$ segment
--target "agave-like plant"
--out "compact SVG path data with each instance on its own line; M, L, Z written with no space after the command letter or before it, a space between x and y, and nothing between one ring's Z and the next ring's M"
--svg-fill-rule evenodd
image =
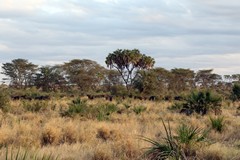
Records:
M186 159L186 157L182 151L181 148L174 137L173 137L171 129L169 122L168 123L168 128L166 125L162 119L162 122L166 133L166 137L164 138L162 143L145 137L141 137L141 139L151 144L152 146L147 148L143 155L146 158L152 160L163 160L168 158L172 158L177 160L182 159Z
M201 129L197 127L189 126L185 124L181 124L177 129L177 134L175 138L176 139L178 143L181 147L186 156L191 156L196 154L194 149L200 142L204 142L206 140L206 136L208 132L208 130L204 131Z
M162 121L166 133L166 137L164 137L162 142L159 142L145 137L141 137L141 139L151 144L151 146L147 148L143 155L146 158L152 160L160 160L169 159L182 160L186 160L191 156L195 156L196 154L194 147L197 147L199 143L205 141L208 131L203 131L199 128L197 127L193 127L182 124L182 125L178 127L177 131L175 136L173 136L169 122L167 127L163 120Z
M183 104L183 108L187 108L191 110L196 112L196 113L204 115L207 114L208 110L211 109L215 111L219 109L221 106L221 98L220 96L209 91L194 91L196 92L192 92L188 97L186 101L187 102Z

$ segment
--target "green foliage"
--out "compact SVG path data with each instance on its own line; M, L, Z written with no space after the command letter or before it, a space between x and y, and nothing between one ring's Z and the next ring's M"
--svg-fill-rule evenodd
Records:
M167 108L170 110L179 110L183 108L184 103L181 103L177 102L173 104L173 105Z
M176 140L172 134L171 128L169 122L167 127L164 122L165 121L162 121L165 131L166 135L167 136L163 138L163 142L159 142L145 137L141 137L141 139L151 144L151 146L147 148L146 149L145 153L142 155L146 158L152 160L156 160L171 159L175 159L177 160L186 158L183 152L181 152L181 149Z
M64 70L66 74L65 78L66 77L67 78L71 85L77 85L81 92L84 93L94 90L97 88L104 78L105 68L100 65L96 62L91 60L85 59L74 59L69 62L64 64L63 67Z
M224 117L219 117L213 118L215 117L210 117L210 120L212 129L213 129L218 132L222 132L225 125L224 121Z
M3 63L3 68L2 66L3 71L2 73L6 75L6 76L10 78L10 82L11 86L13 86L17 88L21 88L30 86L33 81L33 74L35 73L37 66L29 62L25 59L15 59L10 63Z
M133 109L133 110L136 114L140 114L146 110L146 107L142 106L135 106Z
M86 112L87 114L87 111L88 107L87 102L86 100L82 100L79 98L75 99L77 100L73 100L71 104L69 104L69 106L68 110L61 114L64 116L73 116L77 114L81 115L82 117Z
M123 104L126 109L128 109L132 106L130 105L125 103Z
M117 111L118 108L117 107L115 104L107 104L99 106L95 109L96 112L97 110L97 119L100 121L107 120L109 116L113 113ZM94 111L91 113L93 114Z
M3 109L1 110L5 112L8 111L8 107L10 100L9 91L8 93L7 89L3 88L0 88L0 109Z
M72 101L72 102L69 106L68 110L62 113L63 116L68 116L73 117L71 116L79 115L83 117L86 117L95 119L95 118L101 121L103 120L107 120L111 114L117 111L118 110L117 105L113 104L104 104L96 107L88 105L86 100L82 100L78 98L78 99Z
M106 58L105 64L106 63L108 67L112 68L116 68L119 72L128 90L131 89L128 87L132 87L133 82L136 77L136 74L139 69L149 69L153 67L155 62L153 58L144 54L141 54L139 50L137 49L130 50L126 49L122 50L123 49L119 49L110 54L109 52L109 54Z
M206 111L210 109L214 109L214 107L217 107L221 105L221 97L217 95L214 95L212 92L208 91L200 91L198 92L192 92L192 94L188 97L187 102L191 109L192 108L196 113L200 113L205 114Z
M47 108L48 104L47 102L43 101L23 101L22 105L23 103L23 108L28 111L33 112L38 112L43 108Z
M220 109L221 105L221 98L219 95L215 94L210 91L197 91L193 92L187 97L186 102L181 104L180 102L179 104L175 103L172 107L173 108L180 108L182 104L182 108L187 109L188 109L195 112L199 114L205 115L210 109L215 110Z
M154 160L169 159L174 159L178 160L183 159L187 159L191 156L195 156L196 153L193 149L193 147L198 145L199 143L204 141L206 136L208 132L204 131L203 131L197 127L191 127L186 125L182 125L178 127L177 131L176 136L173 136L171 127L170 126L169 122L168 121L168 126L165 125L164 121L162 121L165 130L166 136L167 137L164 137L162 142L159 142L145 137L141 137L141 139L145 141L150 143L152 146L148 148L144 154L144 156L148 159Z
M206 138L208 131L203 131L199 128L198 127L194 127L183 124L177 128L177 136L175 137L179 144L183 150L186 156L190 156L196 154L194 148L199 142L203 142Z
M234 84L233 88L232 89L232 95L231 96L233 101L235 101L240 100L240 84Z

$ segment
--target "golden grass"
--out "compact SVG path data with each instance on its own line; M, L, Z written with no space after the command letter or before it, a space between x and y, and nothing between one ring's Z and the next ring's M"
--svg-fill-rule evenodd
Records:
M122 159L131 160L138 159L144 152L143 148L148 147L149 144L139 139L139 136L144 136L155 140L159 140L166 135L161 120L169 121L173 131L182 123L205 129L210 127L209 115L205 116L194 115L186 116L166 109L172 104L168 102L153 102L136 100L125 100L121 102L112 101L112 103L118 106L120 112L113 113L108 120L103 121L99 121L95 118L87 119L89 118L76 116L71 118L61 116L60 112L67 110L69 104L72 100L50 100L45 108L35 113L25 111L22 105L21 101L15 101L10 103L11 107L9 113L0 113L0 159L4 159L5 149L5 145L11 146L17 148L21 146L30 150L36 150L40 155L52 153L60 158L58 159L72 160L76 159L91 160L114 160ZM198 151L200 157L204 159L231 159L231 157L240 158L240 116L236 116L236 107L240 104L228 104L223 110L223 115L225 119L226 127L221 134L211 130L208 137L210 143ZM100 104L109 103L103 99L95 100L86 102L94 107ZM146 111L139 114L133 113L133 108L140 105L146 107ZM130 108L124 106L129 104Z

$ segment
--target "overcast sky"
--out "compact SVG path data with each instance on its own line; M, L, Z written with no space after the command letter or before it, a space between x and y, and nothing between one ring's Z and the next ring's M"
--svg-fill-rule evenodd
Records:
M0 0L0 53L1 59L0 63L5 63L17 58L24 58L38 65L53 64L60 64L76 58L94 60L103 66L107 54L117 49L132 49L137 48L143 53L152 56L156 61L156 67L163 67L168 69L175 68L207 69L214 68L214 73L225 74L229 74L240 73L240 67L239 63L240 59L240 0L132 0Z

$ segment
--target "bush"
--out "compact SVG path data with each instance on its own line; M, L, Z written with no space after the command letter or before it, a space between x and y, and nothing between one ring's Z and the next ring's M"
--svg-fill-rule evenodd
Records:
M146 107L142 106L136 106L138 107L134 107L133 110L136 114L139 114L145 111L146 109Z
M99 106L94 110L96 111L92 111L92 115L94 115L94 112L97 113L97 116L96 116L99 121L106 120L108 119L110 115L118 110L117 106L114 104L107 104Z
M78 99L72 101L72 102L69 106L68 110L62 113L63 116L70 116L79 115L85 117L97 119L101 121L103 120L107 120L112 113L117 111L118 109L116 105L114 104L106 104L95 107L91 106L88 105L86 100L82 100L78 98Z
M182 103L175 103L171 108L177 109L181 107L181 109L183 109L198 113L199 114L205 115L211 109L215 111L215 113L217 113L216 111L220 110L221 104L221 98L220 96L209 91L196 91L194 92L193 92L187 97L186 102L181 104Z
M195 156L196 153L194 149L198 143L204 141L206 137L207 133L207 131L202 131L200 128L196 127L188 126L184 124L183 124L177 128L177 136L175 137L183 150L186 156Z
M86 100L81 100L79 97L78 99L71 101L73 102L69 104L69 106L68 110L62 113L60 113L64 116L73 116L77 114L81 115L82 116L87 112L88 106Z
M224 121L224 117L215 117L217 118L210 117L210 120L212 129L213 129L218 132L222 132L223 129L225 124Z
M145 137L141 137L141 139L145 141L150 143L152 146L148 148L145 152L143 156L148 159L154 160L165 159L188 159L188 157L195 156L196 152L193 149L193 147L198 145L200 142L204 141L206 136L207 136L207 132L205 131L202 132L201 129L192 127L186 125L182 125L178 127L176 136L172 136L172 132L169 122L167 127L163 121L162 122L166 133L166 137L163 138L163 142L159 142Z

